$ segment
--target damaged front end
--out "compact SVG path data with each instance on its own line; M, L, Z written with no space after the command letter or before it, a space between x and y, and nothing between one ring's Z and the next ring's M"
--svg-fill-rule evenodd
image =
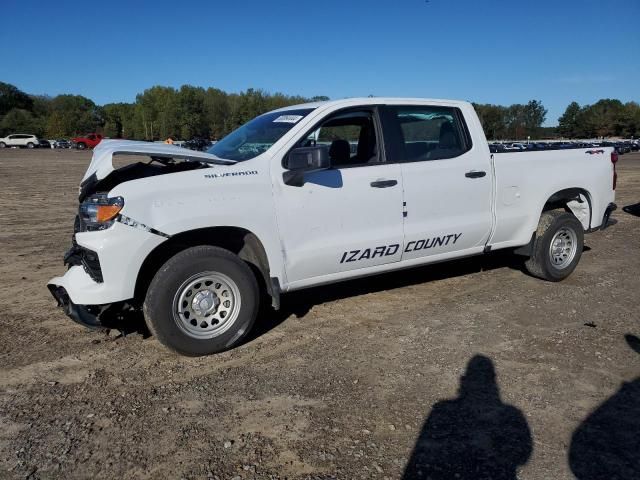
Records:
M149 177L211 167L213 165L233 165L235 161L222 159L212 154L198 151L192 151L178 146L146 142L113 140L103 140L94 150L91 162L80 184L79 201L81 202L90 195L100 191L105 192L124 182ZM113 166L113 157L117 155L143 156L150 158L150 162L136 162L117 169Z
M48 287L58 304L73 321L93 329L112 328L127 312L138 308L134 300L136 280L143 261L150 253L170 236L141 221L126 215L125 197L109 193L123 183L156 176L207 168L217 165L229 165L237 162L222 160L215 156L204 152L197 152L174 146L144 142L105 140L94 151L91 162L80 186L78 214L75 219L71 247L64 256L64 263L68 268L65 274L50 280ZM129 155L147 158L139 159L119 168L114 168L113 155Z
M103 309L109 306L91 305L78 305L72 302L65 288L61 286L57 286L52 284L47 284L51 293L65 313L68 316L75 322L93 330L101 330L107 328L101 322L99 318Z
M95 331L102 331L116 329L125 332L133 330L144 331L144 325L131 325L131 320L135 320L138 323L144 323L139 321L141 316L141 308L134 304L127 302L119 302L103 305L83 305L75 304L70 298L65 288L49 284L48 288L55 299L66 315L76 323Z

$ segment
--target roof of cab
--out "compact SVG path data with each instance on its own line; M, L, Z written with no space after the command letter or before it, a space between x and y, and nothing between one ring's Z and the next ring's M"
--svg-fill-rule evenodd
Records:
M348 98L333 100L300 104L283 107L273 111L285 111L299 109L324 107L341 106L376 105L383 104L432 104L458 106L470 104L469 102L457 100L443 99L421 98L384 97L383 97L356 97L352 98Z

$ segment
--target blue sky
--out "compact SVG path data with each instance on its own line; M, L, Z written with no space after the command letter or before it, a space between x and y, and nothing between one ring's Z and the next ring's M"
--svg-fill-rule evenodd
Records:
M463 99L483 103L512 104L540 98L548 109L547 125L555 124L569 102L592 103L603 97L640 101L640 0L562 0L548 1L400 0L388 1L330 0L201 2L125 1L98 2L3 0L0 10L0 79L33 94L75 93L87 96L99 104L134 100L136 94L155 84L178 86L188 84L239 92L250 87L308 96L325 95L335 98L354 96L410 96Z

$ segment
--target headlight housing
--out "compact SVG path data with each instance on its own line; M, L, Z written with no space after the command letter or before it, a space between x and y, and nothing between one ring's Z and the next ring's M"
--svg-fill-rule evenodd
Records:
M79 211L80 227L80 231L92 231L103 230L110 227L116 220L119 213L124 206L124 199L120 197L109 198L106 193L99 193L87 197L80 205Z

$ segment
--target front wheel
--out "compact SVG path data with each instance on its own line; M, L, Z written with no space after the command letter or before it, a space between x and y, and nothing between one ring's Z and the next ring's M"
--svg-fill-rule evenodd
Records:
M583 249L584 233L582 225L576 217L569 213L558 211L544 212L540 219L533 247L532 255L525 263L527 270L534 276L550 281L561 281L572 273L580 260Z
M206 355L226 350L238 344L251 329L255 321L259 305L259 291L256 279L248 265L231 252L217 247L207 246L197 246L182 251L167 261L154 276L147 292L143 307L145 318L150 330L162 344L183 355L194 356Z
M86 144L81 142L77 144L77 149L79 150L83 150L87 148Z
M7 146L5 142L0 142L0 148L6 148L6 146Z

